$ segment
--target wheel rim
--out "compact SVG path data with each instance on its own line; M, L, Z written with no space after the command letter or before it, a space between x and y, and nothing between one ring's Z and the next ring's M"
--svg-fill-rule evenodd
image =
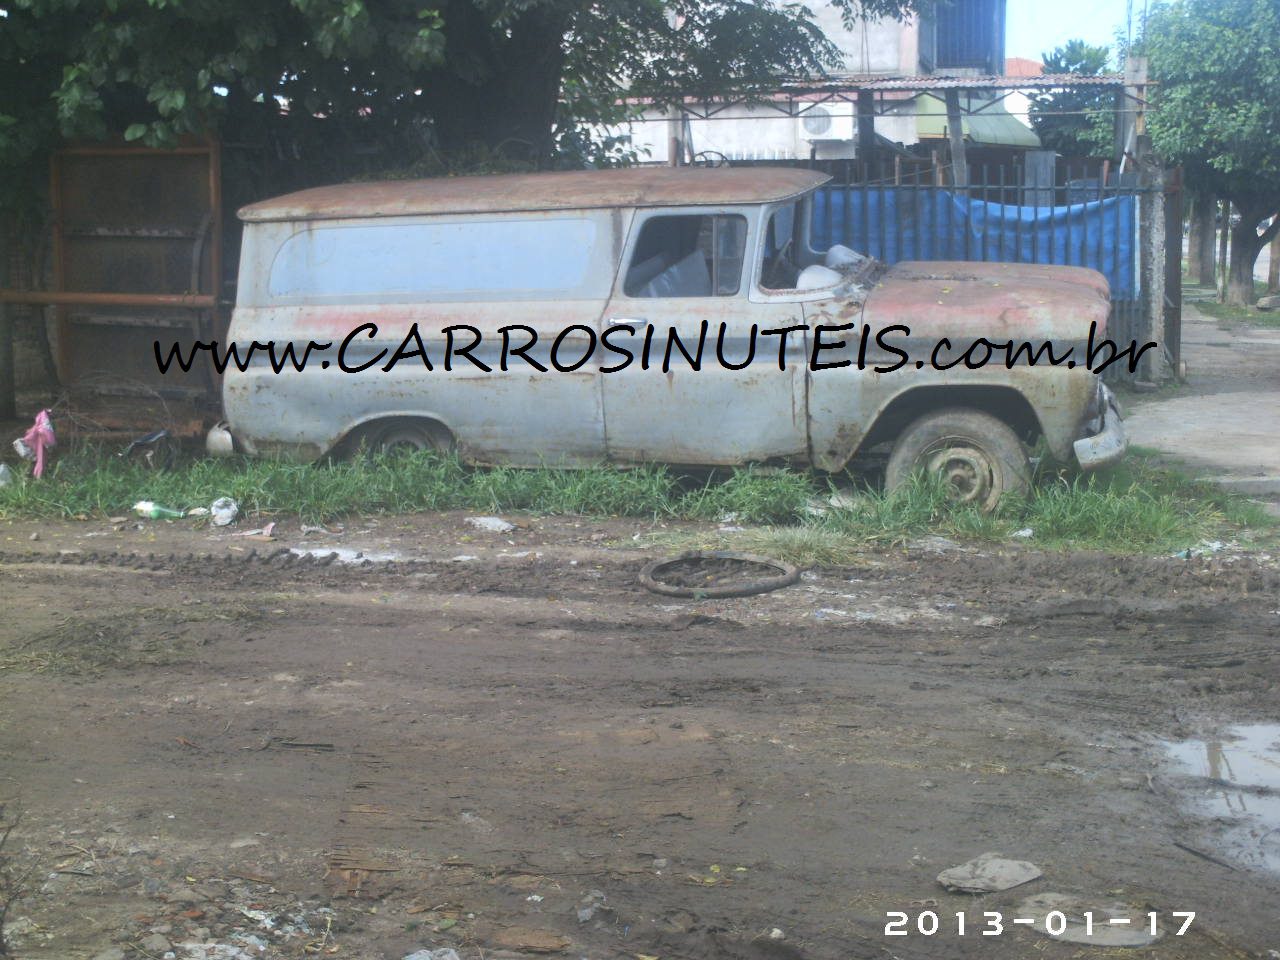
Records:
M375 448L385 455L392 456L409 454L426 450L441 451L444 445L438 439L425 429L414 426L398 426L387 429L378 437Z
M380 447L385 454L394 455L416 452L427 448L428 444L414 437L396 436L383 441Z
M997 467L987 453L964 439L958 438L945 442L925 454L924 465L929 473L941 475L946 485L949 500L962 504L987 505L998 486L996 476Z

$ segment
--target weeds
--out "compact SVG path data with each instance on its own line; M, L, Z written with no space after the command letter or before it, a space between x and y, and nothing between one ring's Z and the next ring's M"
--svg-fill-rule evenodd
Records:
M13 850L8 847L11 837L21 820L20 812L10 812L11 801L0 801L0 957L10 957L4 931L10 909L25 893L27 879L34 868L34 863L21 870L16 863Z
M834 558L870 544L891 544L930 533L962 540L1000 541L1027 527L1035 544L1139 551L1184 549L1206 539L1271 537L1275 524L1257 504L1188 478L1143 454L1129 456L1117 469L1087 476L1062 474L1043 476L1028 500L1008 500L992 515L949 502L941 482L921 477L890 493L868 488L838 490L833 482L799 471L751 468L693 477L665 467L552 469L470 469L456 459L421 453L308 465L274 461L197 459L160 473L89 447L59 458L42 481L21 480L0 489L0 518L109 516L126 513L139 498L181 509L207 505L218 496L235 497L244 513L257 516L294 515L309 523L351 515L447 510L506 511L661 519L730 520L741 526L773 526L771 532L752 531L748 538L770 537L794 559Z
M106 669L138 664L164 665L181 662L194 642L183 635L195 624L214 616L223 619L256 620L252 612L234 611L228 614L200 614L187 610L181 618L175 618L171 611L156 608L136 610L122 620L119 615L103 618L73 616L56 626L0 647L0 676L9 670L60 675L95 675Z
M1217 302L1215 288L1192 284L1184 274L1183 284L1184 291L1189 300L1193 301L1194 307L1202 313L1220 321L1240 323L1258 327L1280 328L1280 313L1273 311L1263 311L1253 307L1243 307ZM1254 288L1255 298L1266 295L1268 291L1267 284L1255 280Z

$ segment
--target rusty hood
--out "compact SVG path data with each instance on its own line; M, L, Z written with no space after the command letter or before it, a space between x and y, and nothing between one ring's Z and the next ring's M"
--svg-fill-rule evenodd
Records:
M1099 336L1105 329L1109 310L1109 288L1106 278L1094 270L1076 267L978 262L903 262L887 271L867 296L862 320L875 329L901 323L911 329L912 335L947 336L953 339L983 336L991 341L1018 340L1081 340L1087 337L1092 323L1096 322Z

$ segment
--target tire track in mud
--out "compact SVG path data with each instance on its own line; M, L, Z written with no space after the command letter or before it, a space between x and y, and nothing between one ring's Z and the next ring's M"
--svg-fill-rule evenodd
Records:
M512 562L475 561L460 564L449 559L343 560L337 550L323 555L295 551L287 546L264 551L251 549L244 553L163 553L74 551L48 552L0 552L0 569L94 569L163 575L218 587L267 588L278 582L305 582L319 586L387 579L404 583L429 583L434 591L544 598L550 591L567 600L609 597L616 594L647 597L635 580L647 558L625 556L609 564L596 564L596 569L569 566L555 559L522 559Z

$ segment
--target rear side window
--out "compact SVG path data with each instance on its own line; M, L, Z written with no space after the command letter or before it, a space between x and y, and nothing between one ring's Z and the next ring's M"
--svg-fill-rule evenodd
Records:
M270 269L268 295L276 300L312 299L547 299L581 294L591 283L591 267L597 242L597 224L590 219L564 218L554 219L318 226L294 234L282 244Z
M740 288L747 233L746 218L740 215L674 215L652 217L643 224L626 275L624 291L627 296L637 298L730 296L736 294Z

